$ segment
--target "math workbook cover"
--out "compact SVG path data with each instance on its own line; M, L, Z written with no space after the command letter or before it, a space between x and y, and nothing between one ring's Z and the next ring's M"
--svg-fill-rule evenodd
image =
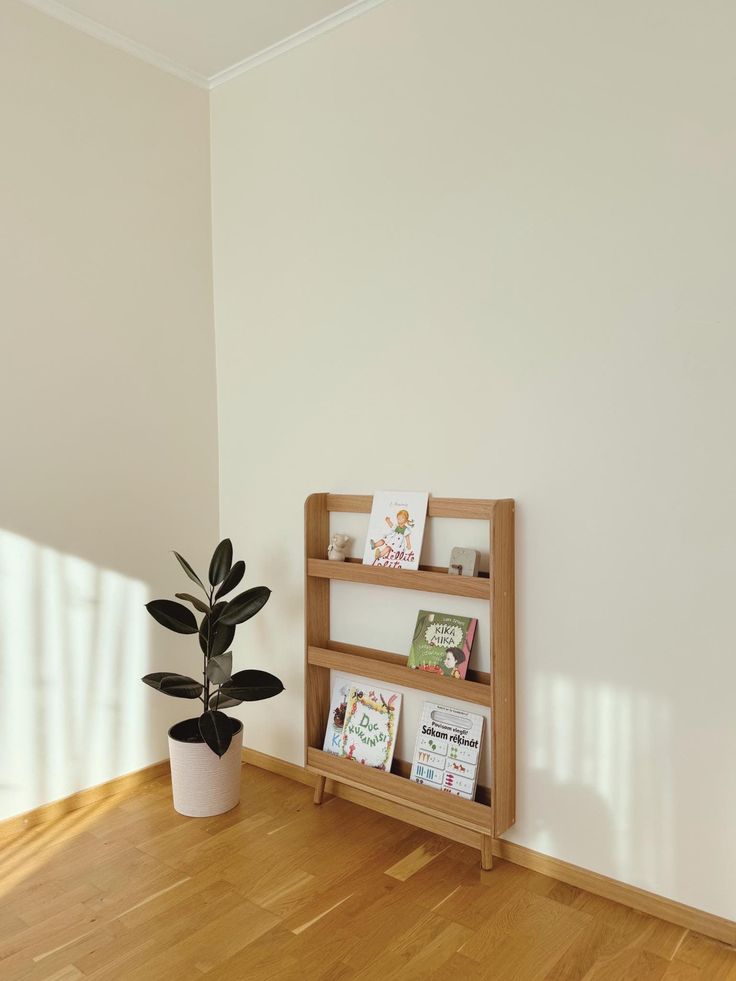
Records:
M424 702L411 770L411 780L471 800L475 797L484 726L484 716L432 702Z

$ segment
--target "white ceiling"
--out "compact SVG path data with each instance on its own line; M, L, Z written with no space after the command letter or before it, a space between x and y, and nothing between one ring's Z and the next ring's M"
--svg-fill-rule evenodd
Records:
M377 5L380 0L246 0L24 0L29 4L88 33L198 84L211 85L242 71Z

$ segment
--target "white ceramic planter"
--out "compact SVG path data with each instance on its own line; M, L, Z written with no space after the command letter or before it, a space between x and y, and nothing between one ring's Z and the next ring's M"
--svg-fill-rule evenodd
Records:
M196 817L207 817L223 813L235 807L239 803L243 734L243 725L239 722L227 752L220 759L205 743L181 741L171 735L180 727L193 720L185 720L185 723L178 723L169 730L169 746L174 809L181 815Z

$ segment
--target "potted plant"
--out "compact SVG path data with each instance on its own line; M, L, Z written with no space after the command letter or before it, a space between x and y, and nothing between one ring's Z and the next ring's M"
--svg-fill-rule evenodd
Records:
M204 600L188 593L175 593L177 599L187 601L201 616L199 623L189 607L173 600L162 599L149 602L145 607L157 622L176 633L197 635L202 655L202 681L172 672L157 672L141 678L144 683L169 696L202 701L203 711L199 716L176 723L168 732L174 807L180 813L190 816L209 816L222 813L237 805L240 794L240 774L243 727L241 722L226 715L222 709L275 696L285 689L280 680L268 672L251 669L232 673L232 646L237 626L255 616L269 600L270 590L263 586L252 587L228 601L222 598L237 587L245 574L244 561L232 562L233 552L231 541L225 538L215 549L209 568L209 587L205 585L187 561L178 552L173 553L186 574L203 592Z

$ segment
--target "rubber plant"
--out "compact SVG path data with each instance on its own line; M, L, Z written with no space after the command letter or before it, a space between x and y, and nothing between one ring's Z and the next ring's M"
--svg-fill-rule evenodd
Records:
M232 541L225 539L215 549L209 568L209 586L205 585L189 563L177 552L173 553L186 574L202 591L204 599L188 593L175 593L177 598L191 605L202 616L199 622L190 608L175 600L159 599L146 603L146 609L159 624L179 634L197 635L203 657L202 682L180 674L169 672L158 672L146 675L142 681L156 690L173 697L202 700L204 710L197 721L201 738L218 757L222 757L229 747L233 735L232 721L222 710L246 702L270 698L285 690L282 682L275 676L265 671L253 669L232 673L232 646L237 626L254 617L266 604L272 592L265 586L255 586L227 601L222 599L241 583L246 567L242 560L233 563Z

